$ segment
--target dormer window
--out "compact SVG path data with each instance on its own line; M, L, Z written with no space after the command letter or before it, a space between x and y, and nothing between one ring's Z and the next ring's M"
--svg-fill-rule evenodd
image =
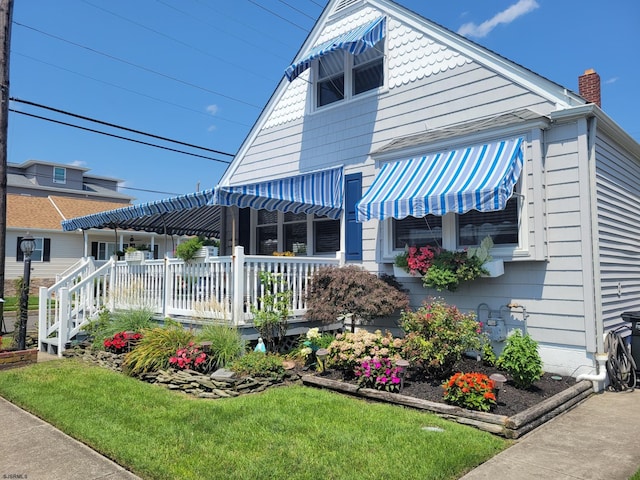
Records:
M66 168L60 167L53 167L53 183L64 184L66 184Z
M285 73L289 81L293 81L306 70L310 68L314 69L315 99L316 107L321 107L342 100L347 100L358 95L378 88L384 84L384 40L386 28L386 17L380 17L375 20L371 21L311 49L307 54L287 68Z
M378 88L384 84L384 40L380 40L372 47L357 55L352 55L342 50L337 50L321 57L317 61L316 102L317 108L342 100L351 98L357 95Z

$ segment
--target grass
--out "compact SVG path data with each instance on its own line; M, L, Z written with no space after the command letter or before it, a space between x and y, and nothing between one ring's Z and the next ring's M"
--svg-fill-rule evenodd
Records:
M5 302L3 308L4 312L13 312L17 311L19 301L19 297L15 296L4 297ZM37 296L30 295L28 302L28 310L37 310L39 302L39 297Z
M193 398L98 367L72 360L59 360L0 372L0 395L40 417L146 479L223 479L276 478L299 479L327 478L334 479L373 478L398 479L455 479L505 448L508 442L482 431L441 419L431 414L380 403L371 403L327 391L300 386L277 387L258 394L214 401ZM425 430L426 426L442 428L441 432Z

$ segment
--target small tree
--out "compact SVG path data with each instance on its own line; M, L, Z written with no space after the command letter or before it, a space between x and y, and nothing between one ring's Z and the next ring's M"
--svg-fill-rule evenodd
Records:
M355 329L355 319L366 322L393 314L396 310L408 308L409 302L406 293L391 285L375 275L357 266L352 265L344 267L325 267L318 270L312 278L308 289L306 318L329 323L335 322L339 318L352 317L351 327L352 333Z
M288 289L286 280L279 274L264 271L259 274L261 283L264 288L264 294L258 299L259 307L252 306L251 311L254 317L254 324L269 349L273 351L277 350L277 344L285 337L288 326L288 318L291 313L289 308L292 296L292 292Z

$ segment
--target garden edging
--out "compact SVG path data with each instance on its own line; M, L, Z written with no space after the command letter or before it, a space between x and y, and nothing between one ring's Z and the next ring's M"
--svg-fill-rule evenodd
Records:
M366 388L359 388L357 385L312 375L306 375L301 378L304 385L330 389L347 394L411 407L432 412L441 417L478 428L511 439L516 439L558 415L568 410L592 394L592 383L588 381L582 381L533 407L510 417L483 412L472 411L455 406L421 399L400 394Z

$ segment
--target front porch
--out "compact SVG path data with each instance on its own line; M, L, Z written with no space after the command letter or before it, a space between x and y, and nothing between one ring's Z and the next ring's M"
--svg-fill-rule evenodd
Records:
M309 325L303 318L306 308L306 296L308 283L313 274L322 267L344 265L344 256L340 251L333 257L288 257L245 255L244 247L235 247L233 256L200 257L187 262L180 259L166 257L158 260L117 261L114 257L99 267L92 257L84 258L52 287L39 289L39 350L62 355L66 344L74 338L88 322L96 318L102 309L147 309L159 320L169 317L188 325L194 326L213 322L233 325L245 330L248 338L256 336L252 321L251 307L259 308L259 298L266 293L260 281L260 272L268 272L282 276L281 287L291 291L291 314L289 334L303 333Z

